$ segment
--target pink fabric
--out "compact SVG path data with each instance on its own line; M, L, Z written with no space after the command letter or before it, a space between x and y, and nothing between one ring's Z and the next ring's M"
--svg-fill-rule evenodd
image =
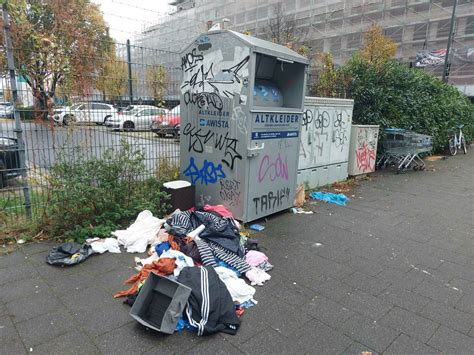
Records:
M229 218L233 218L233 214L222 205L217 205L213 206L205 204L203 208L205 212L215 212L219 214L224 217Z
M250 265L255 267L266 261L268 261L268 257L263 253L258 251L253 250L249 250L251 251L248 251L245 257L245 261Z

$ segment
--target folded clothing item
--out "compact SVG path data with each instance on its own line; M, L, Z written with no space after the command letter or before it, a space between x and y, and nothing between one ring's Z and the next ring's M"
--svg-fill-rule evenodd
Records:
M264 282L265 282L271 279L271 276L264 271L254 267L252 267L252 269L246 272L245 275L249 281L251 281L251 286L257 285L262 286Z
M266 261L268 261L268 257L263 253L255 250L249 250L245 256L245 261L250 265L255 267L261 264Z

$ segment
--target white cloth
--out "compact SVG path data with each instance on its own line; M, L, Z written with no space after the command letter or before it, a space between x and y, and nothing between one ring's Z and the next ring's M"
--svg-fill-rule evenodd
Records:
M238 278L235 272L225 267L217 266L219 267L215 267L215 270L221 280L226 286L234 302L241 304L253 299L253 297L256 291L255 288L249 285L242 279Z
M174 274L176 277L180 275L181 270L185 267L193 267L194 265L194 261L189 257L179 251L170 249L162 253L160 257L161 258L165 257L166 258L175 258L176 267L174 270Z
M264 271L254 267L252 267L252 269L246 272L245 275L249 281L251 281L251 286L257 285L262 286L264 282L265 282L271 279L270 275Z
M146 210L139 213L134 223L125 230L119 230L112 232L112 235L116 236L120 245L122 245L131 253L135 252L142 253L146 251L147 245L151 243L165 222L165 220L154 217L150 211Z
M111 253L121 253L121 252L117 239L113 238L106 238L104 239L94 238L92 239L87 239L86 242L90 244L94 253L99 253L101 254L107 251Z
M136 265L135 269L139 271L141 271L141 270L145 265L150 264L159 259L159 257L154 251L153 253L150 257L142 259L138 257L135 257L134 260L136 264Z

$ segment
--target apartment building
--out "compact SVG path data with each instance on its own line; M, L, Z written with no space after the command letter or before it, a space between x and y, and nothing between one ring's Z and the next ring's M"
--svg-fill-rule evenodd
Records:
M382 26L386 35L394 39L399 45L396 57L399 61L415 65L417 56L432 58L441 57L447 45L453 9L454 0L173 0L169 3L175 7L174 12L160 18L158 22L141 33L135 40L135 44L148 48L155 48L168 51L164 58L153 58L168 68L170 73L170 96L177 96L181 74L179 70L179 55L169 53L178 52L197 35L208 30L213 24L220 23L231 29L241 32L249 32L256 37L269 38L270 26L277 21L283 22L282 30L291 31L297 45L304 44L312 52L331 51L336 64L343 64L362 44L363 34L371 24L377 23ZM474 96L474 5L472 0L458 0L457 10L455 15L452 63L448 80L470 96ZM425 70L429 71L438 76L442 74L443 64L424 66ZM423 66L427 63L435 63L437 60L425 60Z

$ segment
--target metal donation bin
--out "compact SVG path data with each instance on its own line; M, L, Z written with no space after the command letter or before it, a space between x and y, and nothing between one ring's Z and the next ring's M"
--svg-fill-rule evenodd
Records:
M297 180L299 184L303 184L310 188L314 188L345 180L348 175L349 143L350 142L353 105L353 100L321 97L305 97L304 112L301 134L301 139Z
M254 220L291 207L295 195L300 133L302 118L307 59L286 47L232 31L212 31L200 36L182 52L181 62L183 77L181 88L181 130L180 153L181 177L196 186L196 205L213 204L222 204L229 208L235 218L245 222Z
M379 125L352 125L352 129L349 152L349 162L348 173L352 176L374 172L375 170L379 129Z

